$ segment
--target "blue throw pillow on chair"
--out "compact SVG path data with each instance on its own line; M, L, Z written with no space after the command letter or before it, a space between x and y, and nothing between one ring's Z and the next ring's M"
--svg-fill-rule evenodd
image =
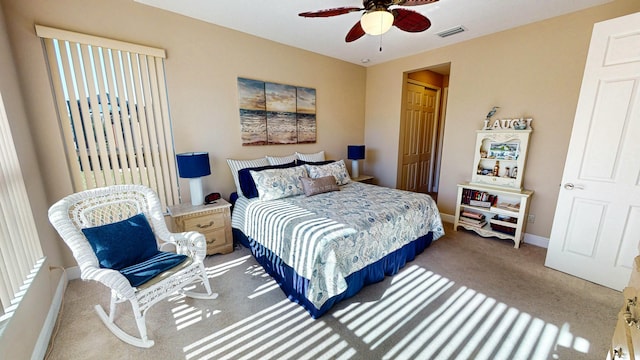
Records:
M130 266L120 270L120 273L125 276L133 287L139 286L145 283L155 277L159 274L180 264L186 260L187 256L182 254L178 254L160 251L157 254L143 262Z
M151 258L159 252L155 236L148 221L142 212L130 218L114 223L83 229L82 230L94 251L99 261L100 267L119 270L144 261Z

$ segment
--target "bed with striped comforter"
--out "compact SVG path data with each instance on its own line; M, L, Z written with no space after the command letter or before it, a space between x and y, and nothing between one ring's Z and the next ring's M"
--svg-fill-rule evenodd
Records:
M363 285L381 280L386 275L392 275L426 247L444 234L441 218L435 203L429 195L404 191L350 181L338 191L310 196L300 195L277 200L264 201L240 197L235 203L232 218L232 228L243 233L255 257L278 282L289 298L303 305L313 317L318 317L327 311L335 301L355 294ZM375 264L384 267L384 276L373 279L367 272ZM417 240L422 240L421 249L414 249ZM350 279L363 284L349 285ZM356 279L359 273L368 279ZM287 274L290 269L294 274Z

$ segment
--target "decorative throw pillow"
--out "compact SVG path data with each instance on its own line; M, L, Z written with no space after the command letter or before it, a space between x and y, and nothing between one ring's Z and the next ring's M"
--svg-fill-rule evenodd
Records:
M316 153L306 154L301 154L303 153L296 152L298 159L308 162L314 162L325 161L325 153L324 151L320 151Z
M89 228L82 229L97 257L101 268L107 268L117 270L142 262L154 256L159 252L155 236L147 219L142 212L130 218L117 222Z
M310 196L318 194L340 190L336 183L335 177L330 175L331 176L327 176L313 179L314 178L304 177L300 179L306 196Z
M258 167L270 165L266 158L258 158L260 159L246 160L241 160L227 159L227 162L230 168L236 187L236 191L239 196L243 196L242 190L239 182L238 171L244 168Z
M308 176L304 165L296 167L280 169L272 169L260 171L250 171L256 185L259 195L259 200L273 200L303 194L304 192L299 178Z
M259 194L254 180L250 172L251 171L260 171L272 169L284 168L295 167L297 163L293 162L280 165L274 165L258 167L246 168L242 169L238 171L238 176L241 189L244 197L249 198L255 198L259 196Z
M298 159L296 163L297 163L297 165L309 164L310 165L324 165L329 164L335 162L335 160L316 161L314 162L310 161L306 161L300 160Z
M329 164L323 165L305 165L309 174L309 177L314 178L318 178L326 176L333 175L336 180L337 185L344 185L348 184L351 180L343 160L339 160Z
M120 273L128 279L131 286L136 287L145 283L159 274L172 268L182 263L187 259L187 255L159 251L156 255L140 263L129 266L120 270Z
M270 165L280 165L289 163L294 162L297 160L297 156L295 153L287 156L278 157L270 156L266 156L267 159Z

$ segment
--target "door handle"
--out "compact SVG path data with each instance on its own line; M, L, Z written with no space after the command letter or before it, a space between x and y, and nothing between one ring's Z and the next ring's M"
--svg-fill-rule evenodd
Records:
M626 299L626 306L624 314L623 314L626 324L630 327L636 326L639 330L640 328L640 324L639 324L637 319L633 317L631 310L632 307L636 307L637 305L637 298L635 297L633 298Z
M622 348L623 347L618 347L613 349L613 359L623 359L624 355Z
M570 190L578 189L580 190L584 190L584 187L580 185L576 185L572 183L566 183L564 186L565 189Z

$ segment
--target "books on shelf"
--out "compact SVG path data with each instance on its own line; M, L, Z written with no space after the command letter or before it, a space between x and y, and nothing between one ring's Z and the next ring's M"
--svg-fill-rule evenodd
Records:
M468 210L462 210L461 215L463 217L480 220L486 219L484 214Z
M480 228L487 224L485 215L481 213L468 210L465 209L461 212L459 220L463 224Z
M472 218L460 217L460 221L467 222L465 223L477 224L486 223L486 220L484 219L476 219Z
M462 203L473 206L484 207L489 207L494 206L497 202L499 196L488 193L488 192L464 188L462 192Z
M498 208L511 211L516 211L516 212L520 210L520 203L512 203L514 204L508 203L499 203L496 205L494 205Z
M477 223L469 221L471 219L460 217L459 222L461 224L478 228L482 228L483 227L487 224L486 220L483 220Z

